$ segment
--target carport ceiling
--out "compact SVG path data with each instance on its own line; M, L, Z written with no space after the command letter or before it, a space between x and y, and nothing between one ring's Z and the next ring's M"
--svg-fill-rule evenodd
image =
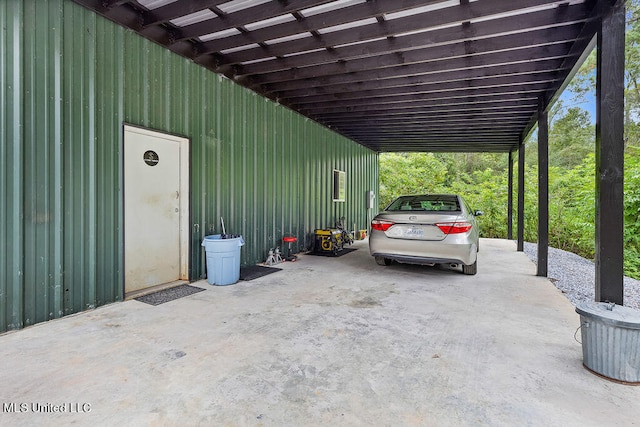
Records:
M78 3L201 65L300 113L375 151L479 151L504 152L516 149L521 139L535 125L539 102L545 107L555 98L593 43L600 15L611 6L612 0L272 0L73 0Z

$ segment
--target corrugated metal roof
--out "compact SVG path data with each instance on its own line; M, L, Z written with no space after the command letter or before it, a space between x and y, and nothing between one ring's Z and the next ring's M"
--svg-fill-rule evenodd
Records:
M599 18L612 4L607 0L369 0L300 0L293 2L256 0L215 1L211 0L176 1L158 0L73 0L194 61L294 110L376 151L512 151L536 122L538 104L548 105L573 73L587 49L592 46Z

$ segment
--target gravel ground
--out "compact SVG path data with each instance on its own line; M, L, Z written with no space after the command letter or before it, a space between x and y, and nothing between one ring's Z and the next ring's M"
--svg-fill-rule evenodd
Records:
M575 306L582 301L595 301L595 264L591 261L572 253L550 247L548 255L548 276L551 281L570 301ZM640 281L625 276L624 281L624 306L640 310ZM524 253L535 263L537 262L537 244L524 242Z

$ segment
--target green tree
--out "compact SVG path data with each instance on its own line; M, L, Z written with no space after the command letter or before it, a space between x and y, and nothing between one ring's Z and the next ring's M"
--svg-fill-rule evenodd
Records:
M640 146L640 125L639 121L640 115L640 0L627 0L626 5L627 15L625 37L625 109L624 113L625 127L625 141L628 146ZM576 95L575 102L583 102L586 95L595 93L597 60L595 49L588 57L568 86L568 90Z
M631 147L626 154L625 159L625 180L624 184L625 198L625 240L624 244L625 256L625 270L627 274L633 277L640 278L640 147Z
M400 194L440 193L444 188L444 184L447 177L447 167L435 157L434 153L382 153L380 157L380 195L379 200L380 208L384 207Z
M550 165L565 168L570 168L579 165L587 155L594 152L595 146L595 127L591 123L589 113L585 110L578 107L572 107L563 110L561 115L551 123L549 135L549 151L550 155L549 159Z

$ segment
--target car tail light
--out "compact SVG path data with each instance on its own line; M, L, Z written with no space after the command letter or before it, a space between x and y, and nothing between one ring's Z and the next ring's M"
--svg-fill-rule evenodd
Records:
M379 220L373 220L371 224L372 229L380 231L387 231L391 226L395 224L395 223L391 221Z
M434 224L446 235L451 234L456 234L465 233L469 231L473 227L471 223L464 221L459 222L454 222L438 223Z

